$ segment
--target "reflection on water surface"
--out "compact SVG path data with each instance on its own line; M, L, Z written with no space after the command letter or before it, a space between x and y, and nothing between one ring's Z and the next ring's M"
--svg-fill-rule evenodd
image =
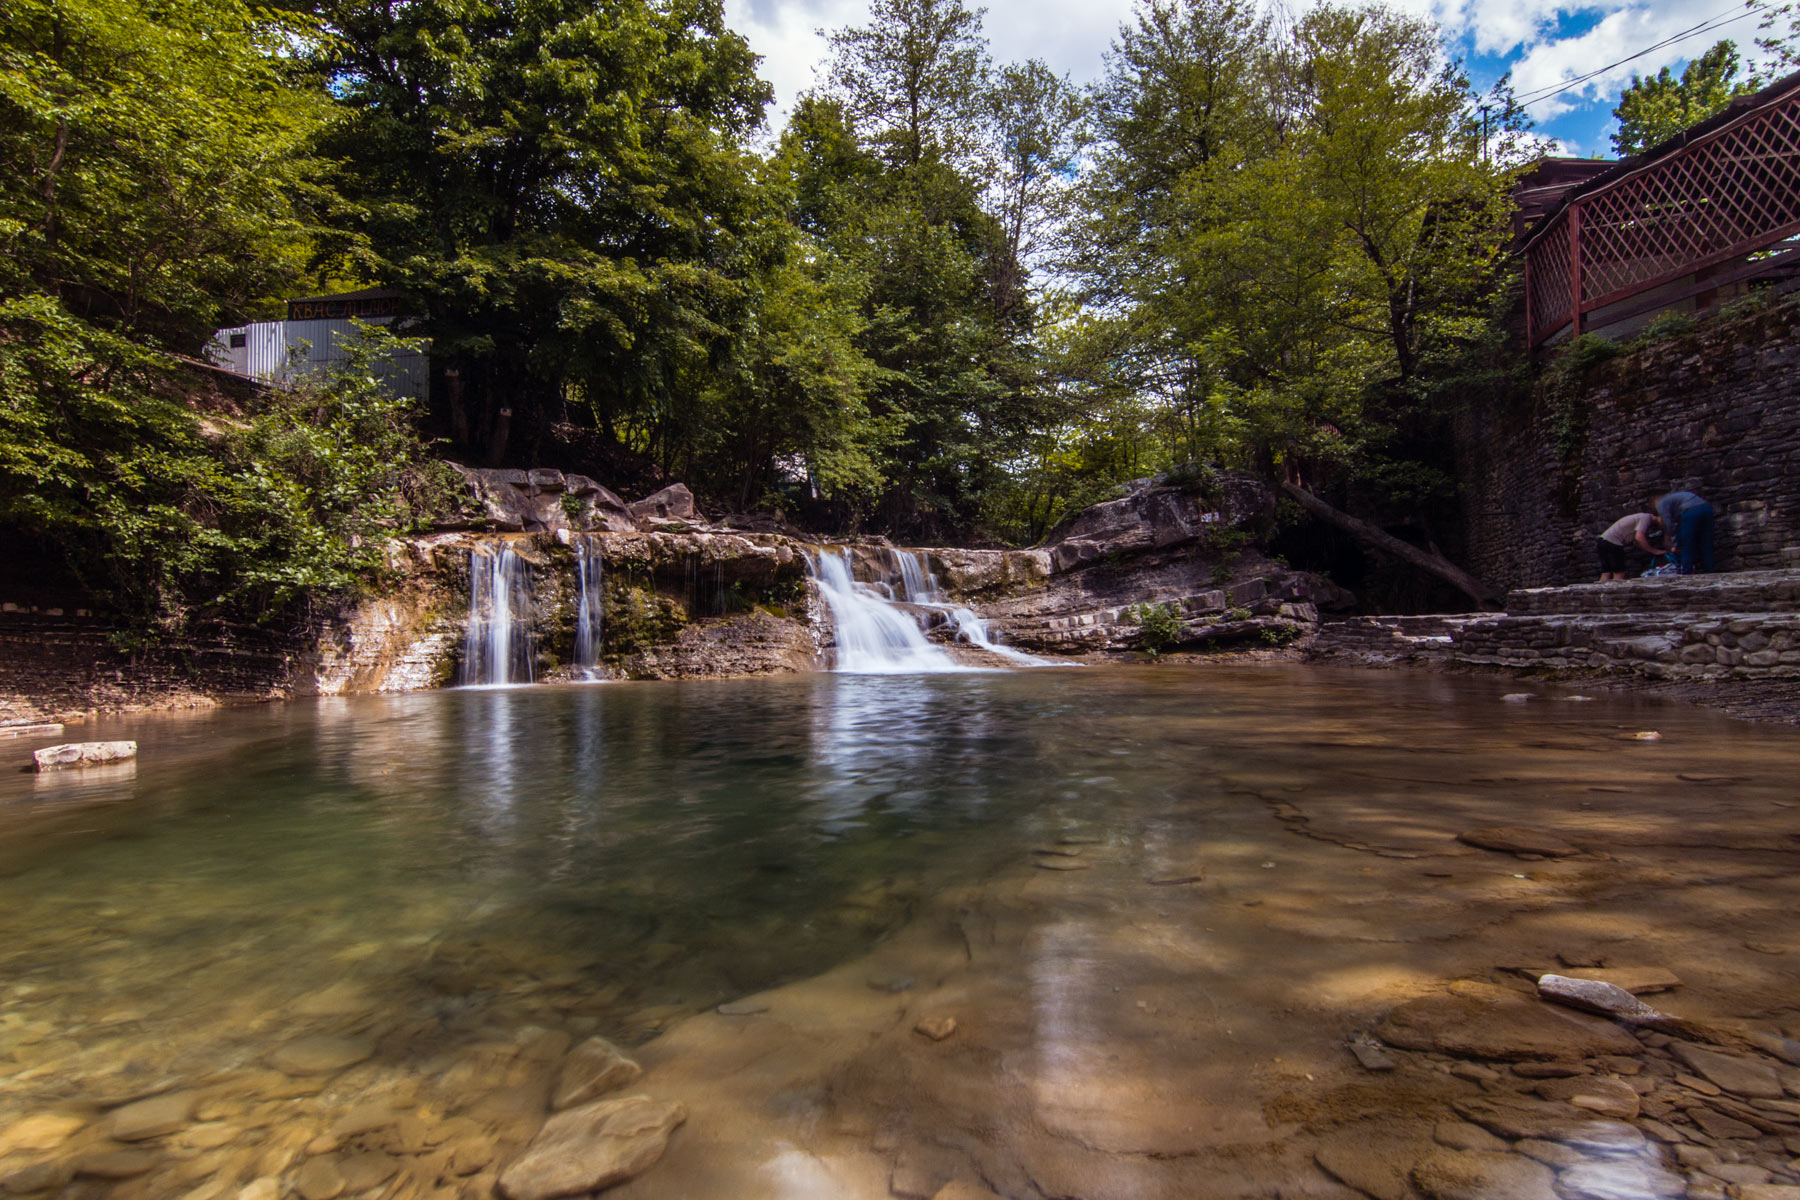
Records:
M957 1005L961 1030L919 1076L899 1078L911 1017L878 1065L832 1049L816 1014L817 1077L764 1114L754 1098L684 1129L664 1165L621 1190L636 1195L760 1195L748 1181L700 1184L680 1150L738 1125L762 1138L802 1109L818 1143L762 1179L835 1178L836 1195L856 1195L856 1153L944 1182L973 1168L1007 1195L1194 1195L1183 1157L1230 1152L1258 1166L1211 1194L1268 1194L1279 1178L1336 1194L1309 1155L1250 1149L1278 1135L1332 1137L1348 1118L1307 1108L1341 1062L1341 1038L1422 989L1565 956L1677 958L1693 1004L1780 1023L1800 942L1788 889L1795 735L1630 698L1499 700L1518 684L1311 669L1151 669L482 690L331 701L102 724L81 736L139 738L136 770L0 780L0 1175L33 1170L84 1195L181 1195L274 1177L286 1188L311 1158L382 1174L369 1194L483 1195L542 1120L545 1081L569 1044L595 1033L644 1051L648 1086L726 1060L706 1009L784 984L792 996L828 996L827 972L875 952L835 1014L872 1003ZM1456 844L1455 833L1486 824L1558 830L1586 851L1576 859L1524 861ZM180 1127L127 1145L105 1139L109 1107L171 1091L196 1095ZM364 1045L367 1057L328 1072L275 1071L281 1046L320 1034ZM942 1096L957 1069L997 1123L978 1148L943 1132L973 1119ZM438 1133L387 1125L333 1135L346 1113L376 1101ZM1052 1167L1034 1137L1110 1164ZM712 1146L711 1171L734 1169L730 1139Z

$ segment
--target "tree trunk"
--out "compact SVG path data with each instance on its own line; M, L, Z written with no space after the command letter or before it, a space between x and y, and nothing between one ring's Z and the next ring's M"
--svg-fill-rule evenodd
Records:
M1414 546L1336 508L1294 483L1283 479L1278 486L1308 512L1346 531L1365 543L1376 548L1447 582L1470 597L1484 608L1497 609L1501 607L1497 593L1481 581L1440 556Z

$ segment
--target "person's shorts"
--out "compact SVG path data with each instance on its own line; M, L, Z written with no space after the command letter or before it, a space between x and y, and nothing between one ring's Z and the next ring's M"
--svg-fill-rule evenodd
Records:
M1624 547L1599 537L1596 541L1600 563L1601 573L1626 573L1626 551Z

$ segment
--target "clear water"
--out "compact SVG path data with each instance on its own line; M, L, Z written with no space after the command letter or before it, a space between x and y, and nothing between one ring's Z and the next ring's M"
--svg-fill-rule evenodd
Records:
M1182 872L1198 846L1257 866L1311 853L1330 866L1305 875L1250 870L1259 909L1225 906L1205 919L1254 947L1269 934L1230 921L1323 908L1379 943L1410 916L1366 859L1294 832L1271 816L1270 803L1302 798L1350 833L1410 853L1464 824L1533 824L1580 809L1618 828L1733 828L1782 810L1800 762L1800 737L1695 710L1626 698L1502 702L1518 683L1304 669L1159 668L884 677L832 674L771 680L480 690L334 700L95 724L79 737L139 739L139 762L120 771L0 776L0 1125L54 1103L98 1104L247 1069L296 1032L354 1032L381 1039L384 1059L415 1069L473 1040L530 1027L597 1032L632 1045L720 1002L816 974L865 952L942 889L978 884L1067 833L1110 845L1129 884ZM1252 1000L1272 961L1239 972L1248 1010L1225 1014L1243 1031L1270 1019ZM1791 909L1759 915L1765 938L1795 934ZM330 987L351 988L359 1001L324 1013L313 1000ZM1137 894L1121 883L1113 915L1129 923ZM1626 743L1621 734L1659 729L1663 743Z

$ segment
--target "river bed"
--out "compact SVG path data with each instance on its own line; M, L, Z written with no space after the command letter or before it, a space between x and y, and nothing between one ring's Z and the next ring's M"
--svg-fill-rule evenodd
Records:
M1010 1197L1452 1196L1445 1172L1513 1169L1508 1195L1596 1195L1627 1184L1670 1196L1800 1182L1800 1078L1737 1137L1711 1134L1696 1107L1729 1115L1653 1035L1511 1066L1506 1055L1437 1046L1391 1050L1394 1070L1367 1072L1344 1044L1418 998L1524 996L1540 971L1655 967L1681 985L1644 999L1680 1016L1776 1035L1800 1035L1800 736L1661 701L1492 680L1275 666L1161 666L1127 668L454 690L93 723L79 737L138 739L134 766L0 779L0 1183L26 1195L235 1197L244 1187L341 1195L486 1197L537 1132L568 1048L596 1034L626 1048L646 1069L632 1089L687 1106L662 1160L608 1197L925 1197L958 1180ZM1542 1063L1637 1092L1636 1141L1496 1134L1471 1104L1546 1100ZM1569 855L1523 857L1464 844L1459 832L1517 826L1570 843ZM169 1129L121 1141L113 1109L168 1094L186 1098Z

